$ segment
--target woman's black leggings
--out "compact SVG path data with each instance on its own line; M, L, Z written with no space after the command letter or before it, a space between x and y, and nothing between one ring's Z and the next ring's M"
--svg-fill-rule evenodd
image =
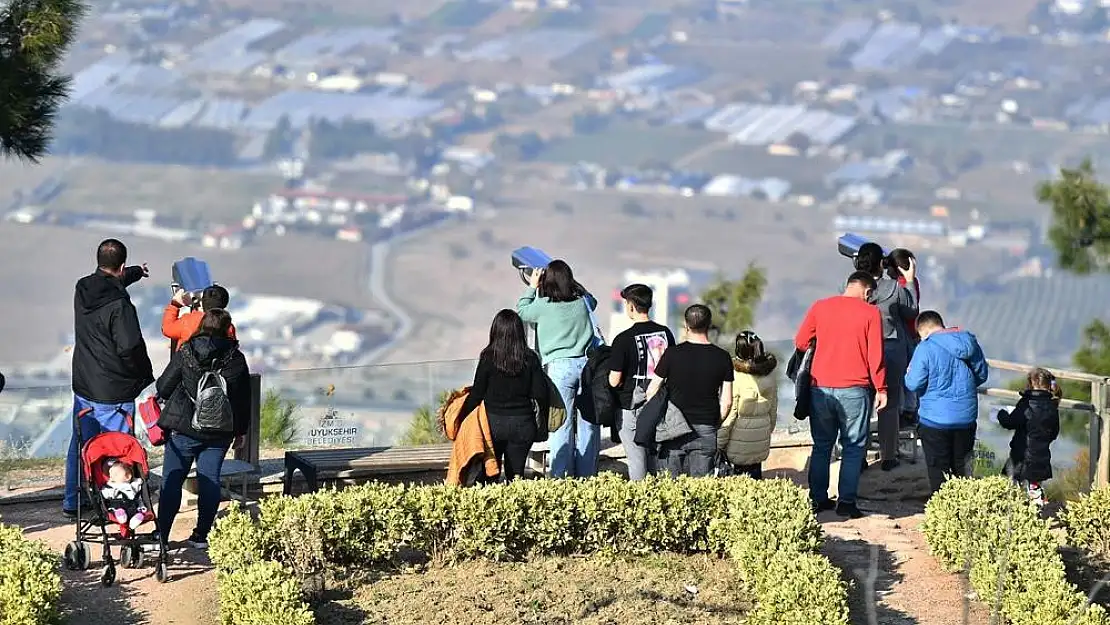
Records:
M506 482L524 475L530 449L536 438L536 421L533 415L498 415L490 413L488 416L495 454Z

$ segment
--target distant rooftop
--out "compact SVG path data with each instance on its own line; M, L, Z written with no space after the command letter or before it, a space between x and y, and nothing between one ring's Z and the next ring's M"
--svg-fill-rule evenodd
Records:
M506 61L512 58L521 58L540 59L544 61L553 61L569 55L582 46L598 37L595 33L565 29L537 29L532 31L512 33L484 42L467 51L457 53L458 59L465 61L477 60L494 61Z
M703 72L693 68L676 66L659 63L641 65L610 75L599 81L611 89L633 93L663 92L692 84L701 80L704 76Z
M298 39L277 51L274 56L276 62L288 65L309 64L325 57L341 56L357 48L367 46L382 47L391 45L394 38L399 31L391 28L361 28L341 28L312 33Z
M309 91L286 91L277 94L258 104L247 116L243 123L247 127L259 130L267 130L274 127L282 117L287 117L295 128L303 127L312 119L324 119L336 122L347 119L364 121L387 127L392 125L416 121L429 116L443 109L443 101L423 98L385 96L380 94L344 94Z
M252 44L285 29L286 23L271 19L254 19L237 26L196 46L190 53L190 60L185 67L188 72L215 72L238 73L245 71L265 60L266 54L247 50Z
M835 114L824 110L812 110L802 105L772 105L732 104L718 111L705 121L706 128L711 131L728 133L732 142L744 145L764 145L783 141L794 133L801 133L818 145L833 145L859 124L855 117Z

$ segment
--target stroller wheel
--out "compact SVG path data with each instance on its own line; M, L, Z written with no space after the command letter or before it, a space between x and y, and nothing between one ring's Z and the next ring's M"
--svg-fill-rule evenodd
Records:
M86 545L78 540L67 544L64 554L64 563L69 570L86 570L90 563L90 556Z
M156 578L158 582L164 583L168 581L168 565L164 562L159 562L156 569Z
M120 554L120 564L122 568L129 569L140 567L141 555L142 557L141 550L136 549L137 545L126 544L121 547Z
M116 573L114 567L107 567L101 577L101 582L103 586L108 587L112 586L116 578Z

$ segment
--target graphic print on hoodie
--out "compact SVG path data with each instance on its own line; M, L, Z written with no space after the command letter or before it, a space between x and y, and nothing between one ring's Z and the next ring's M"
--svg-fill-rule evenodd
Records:
M154 381L152 366L141 331L136 310L121 280L98 269L92 274L82 278L76 283L74 301L74 332L75 340L72 359L72 385L74 393L88 400L104 403L119 403L133 401L143 389Z
M915 350L905 377L905 388L919 395L919 417L921 425L938 429L957 429L969 427L978 418L978 401L977 388L986 382L989 375L989 368L981 348L973 334L956 328L936 331L920 343Z

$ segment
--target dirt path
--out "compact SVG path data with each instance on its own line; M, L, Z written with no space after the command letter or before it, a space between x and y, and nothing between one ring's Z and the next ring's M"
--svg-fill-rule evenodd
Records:
M107 589L100 584L102 550L96 547L92 552L93 564L88 571L62 571L64 589L61 604L63 622L69 625L215 625L218 619L214 572L205 553L171 544L171 580L165 584L159 583L154 577L153 553L148 554L148 563L141 569L117 569L117 583ZM74 524L62 517L58 502L0 506L3 523L21 525L29 538L42 540L60 553L73 538ZM176 518L172 539L182 542L192 529L195 518L195 510L187 510Z
M888 474L872 468L861 477L859 507L869 513L864 519L845 520L828 511L819 517L826 535L824 552L854 583L849 595L852 624L869 625L988 625L988 613L981 605L967 598L969 591L959 576L945 572L930 554L919 528L924 518L924 504L927 488L923 465L904 464Z

